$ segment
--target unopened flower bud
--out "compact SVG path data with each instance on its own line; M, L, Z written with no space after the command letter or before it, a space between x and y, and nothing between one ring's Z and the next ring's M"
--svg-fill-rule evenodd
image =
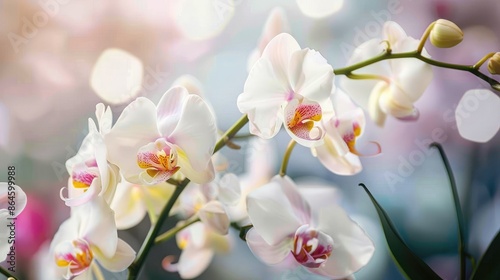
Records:
M496 52L490 59L488 65L488 71L492 74L500 74L500 52Z
M449 48L455 46L460 43L463 39L463 33L461 29L454 23L448 20L442 19L438 19L434 24L434 26L430 34L430 40L433 45L440 48Z

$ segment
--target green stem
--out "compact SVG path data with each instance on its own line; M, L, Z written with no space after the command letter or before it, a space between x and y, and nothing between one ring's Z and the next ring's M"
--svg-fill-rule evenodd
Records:
M231 138L235 139L239 139L237 140L251 138L255 136L254 134L246 133L247 134L242 134L236 135Z
M354 71L367 66L384 60L393 59L410 58L414 58L422 61L434 66L468 72L474 75L488 83L495 91L500 91L500 83L494 79L487 76L480 71L473 65L467 65L453 64L434 60L424 56L417 51L413 51L409 52L397 53L384 52L381 54L372 58L349 66L342 68L334 69L334 73L337 75L352 75Z
M486 55L480 60L475 64L473 66L474 69L478 69L489 59L495 55L495 52L491 52Z
M249 122L248 118L246 114L245 114L230 128L222 135L221 139L217 142L215 147L214 149L214 153L215 153L221 149L232 137L234 137L239 130Z
M347 73L346 76L347 77L351 79L361 80L365 79L369 79L380 80L387 82L385 83L390 83L390 82L389 78L385 77L385 76L369 74L357 74L350 72L352 73Z
M418 47L417 50L418 53L421 53L428 38L433 28L434 28L435 22L432 22L427 28L422 36Z
M12 280L9 278L13 278L11 279L14 280L16 279L9 271L4 268L5 267L0 266L0 273L7 277L9 279L7 280Z
M284 155L282 163L280 169L280 176L283 177L286 175L286 172L290 156L291 156L291 152L292 152L296 144L297 143L293 140L291 140L288 145Z
M134 262L130 265L129 269L129 273L128 280L138 279L137 278L149 252L153 246L155 242L155 238L158 234L162 226L167 219L177 199L190 181L190 180L186 178L177 186L172 196L162 211L158 218L157 223L152 226Z
M170 239L176 235L179 232L193 224L200 221L199 217L191 220L186 222L181 225L171 229L164 233L160 235L155 238L155 244L161 243L166 241Z
M464 235L464 220L460 202L457 189L456 182L448 159L442 147L439 143L432 143L429 147L435 147L439 152L446 169L449 179L455 207L455 211L457 216L458 226L459 249L460 259L460 279L465 279L466 271L466 263L465 261L466 257Z

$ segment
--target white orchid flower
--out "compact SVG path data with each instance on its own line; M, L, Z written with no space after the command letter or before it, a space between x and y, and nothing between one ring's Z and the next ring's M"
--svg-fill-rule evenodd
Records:
M183 192L179 198L178 213L191 219L195 216L199 217L202 222L216 232L222 235L227 235L230 224L230 219L228 213L228 208L235 205L239 202L241 194L241 189L239 180L237 176L231 173L228 173L223 176L209 183L201 185L190 183Z
M135 257L135 252L127 243L118 238L117 230L114 218L114 214L106 202L101 196L96 198L80 206L76 206L72 208L71 218L62 223L51 244L50 249L51 254L55 263L54 267L56 274L59 278L84 280L82 279L93 279L92 272L100 274L99 265L108 270L114 272L119 272L125 270L133 261Z
M349 276L367 264L374 252L373 243L360 226L350 219L344 210L335 203L323 208L316 213L312 211L309 205L299 192L295 184L290 178L276 176L270 183L250 193L247 198L248 213L253 226L246 236L247 242L252 252L267 264L278 264L291 255L298 263L314 273L336 279Z
M193 182L204 183L214 179L214 169L211 158L216 142L217 132L214 117L201 97L188 93L184 87L173 87L164 94L157 106L148 99L140 97L127 106L105 139L108 150L109 160L119 166L124 178L131 183L153 185L167 180L178 171Z
M27 203L27 194L18 186L4 182L0 182L0 225L2 230L0 230L0 262L4 261L11 250L11 246L15 246L15 234L13 235L15 231L15 226L11 226L16 221L14 219L23 211Z
M161 211L174 192L175 186L165 182L161 182L155 185L141 185L130 183L122 179L122 182L118 184L116 192L110 205L111 209L115 212L115 219L117 227L120 230L132 228L140 223L148 213L153 224L156 220Z
M184 229L176 235L177 244L182 251L178 263L172 264L173 256L167 256L164 260L162 264L165 270L172 272L178 272L181 278L186 279L191 279L196 277L203 273L212 261L213 257L216 253L225 253L229 252L232 246L232 238L228 235L220 235L202 222L197 222Z
M302 49L291 35L283 33L270 40L261 57L255 64L251 70L244 86L244 92L238 96L237 104L240 111L248 115L251 133L266 139L274 137L279 131L282 124L292 138L300 144L306 146L313 146L322 138L323 132L315 123L321 120L323 103L329 102L329 97L332 90L334 76L332 68L322 56L316 51L308 49Z
M418 118L418 111L413 105L421 96L431 82L433 75L432 69L429 64L413 58L403 58L383 61L370 65L356 72L356 74L365 74L376 75L383 78L382 80L373 79L369 80L355 80L345 77L341 79L341 86L353 99L357 103L369 112L372 119L380 126L384 124L387 114L402 120L410 120ZM356 48L348 63L350 65L369 59L381 54L389 43L392 53L415 51L420 41L407 35L403 29L397 23L390 21L384 24L384 39L372 39L362 44ZM423 49L422 55L429 57L428 53Z
M333 112L322 120L322 126L326 132L323 144L315 147L311 148L313 155L318 158L325 167L332 172L339 175L352 175L358 173L363 169L359 157L360 153L356 147L356 140L363 134L366 122L363 110L352 102L352 101L342 90L338 89L332 96ZM380 147L375 143L377 147L376 155L380 152Z
M107 161L107 149L104 140L104 136L110 131L112 123L112 114L110 108L105 109L103 104L101 103L96 106L96 113L98 128L92 119L89 119L89 133L84 139L78 152L75 156L67 160L66 164L66 168L70 176L68 184L68 198L64 197L63 192L65 188L61 188L61 197L67 206L77 206L92 200L95 196L99 195L103 196L108 203L110 203L115 193L117 183L121 180L117 166Z

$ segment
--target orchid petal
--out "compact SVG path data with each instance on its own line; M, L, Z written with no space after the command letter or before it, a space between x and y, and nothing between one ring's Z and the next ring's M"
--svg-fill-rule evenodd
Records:
M257 232L254 228L247 232L246 237L246 241L250 249L254 255L258 257L261 261L269 265L277 264L283 261L291 252L293 240L292 238L286 238L281 242L273 246L269 245Z
M347 277L366 265L373 255L375 249L373 243L361 227L356 222L352 221L344 210L339 206L333 204L322 209L319 213L318 230L328 234L334 241L334 247L332 253L326 262L324 266L319 268L310 270L328 277L337 278Z
M229 218L225 209L223 205L218 201L210 201L201 208L198 212L199 217L202 222L208 227L213 230L217 233L221 235L227 235L230 224Z
M157 110L158 130L163 136L167 136L174 131L181 117L183 104L184 99L190 94L184 87L178 86L174 86L165 92L159 102L157 106Z
M90 80L90 86L101 99L111 104L122 104L137 96L140 91L143 78L144 67L142 63L138 58L127 52L119 49L107 49L101 54L93 68Z
M297 99L294 99L285 106L283 110L285 128L293 140L294 140L301 145L308 147L318 145L323 135L323 131L319 126L315 126L315 121L321 120L322 114L320 105L316 103L304 104L306 103L299 104Z
M282 83L289 88L291 84L287 74L289 70L292 57L295 52L300 50L300 47L296 40L288 33L281 33L272 39L265 48L261 57L262 59L270 61L277 79Z
M111 129L112 125L112 112L110 107L105 107L104 103L100 103L96 105L96 112L95 112L98 125L99 125L99 132L103 135L107 134Z
M179 77L172 83L174 87L175 86L180 86L185 88L189 94L194 94L199 96L204 99L204 95L203 88L201 83L198 79L191 75L183 75Z
M228 173L223 176L219 181L219 194L218 196L220 201L225 204L234 206L239 202L241 195L241 188L239 180L236 175L232 173Z
M190 95L185 97L179 122L173 132L168 136L168 140L178 146L186 156L190 166L198 173L202 173L207 172L207 168L214 167L211 164L211 159L217 139L217 130L214 117L205 102L198 95ZM181 155L179 155L179 166L181 166L181 172L189 178L185 171L181 165ZM213 172L211 169L209 172Z
M495 94L489 90L484 89L468 90L460 100L455 112L455 117L459 133L462 137L468 140L482 143L487 142L493 138L497 133L500 127L500 110L500 98Z
M270 13L268 17L264 26L263 32L259 40L258 49L257 49L259 57L263 52L265 48L272 39L279 34L284 32L288 32L289 28L288 23L285 12L281 7L275 7Z
M379 104L380 99L383 94L388 90L389 84L383 81L381 81L374 86L370 94L368 107L368 111L371 118L378 126L382 127L385 123L386 118L387 116L385 112L381 108Z
M208 227L204 223L200 222L196 222L178 233L176 236L176 240L179 248L183 249L192 248L201 249L206 247L208 240L208 233L207 231ZM181 224L182 222L178 223Z
M354 103L344 91L339 89L332 95L332 101L334 109L337 119L344 120L352 120L359 124L361 129L361 133L363 133L366 122L363 110Z
M391 84L386 90L381 93L378 101L380 109L386 114L392 115L397 118L403 118L414 115L415 111L412 103L407 101L402 98L405 94L396 84ZM403 101L405 103L400 103L399 101ZM398 99L395 98L396 95Z
M159 214L167 202L175 191L176 186L165 182L155 185L143 187L145 203L150 204L155 213Z
M157 129L156 112L156 106L148 99L140 97L131 103L126 107L109 133L105 137L106 148L108 146L108 160L117 165L125 178L129 181L135 183L141 183L136 175L141 174L142 170L137 163L137 150L147 143L155 141L160 135Z
M333 69L322 55L318 51L307 49L303 49L293 53L291 58L289 71L290 81L295 93L299 94L309 100L317 102L321 102L329 98L331 92L332 92L334 76Z
M18 216L24 209L27 203L27 194L23 191L21 187L3 182L0 182L0 209L8 209L10 201L13 201L9 198L13 197L15 204L15 210L9 211L9 215L13 218Z
M215 170L212 162L210 160L207 165L204 169L200 170L196 170L192 167L191 162L186 153L178 147L176 149L178 157L178 161L177 163L180 168L180 172L185 176L195 183L201 184L205 183L210 182L214 179L215 175Z
M93 248L93 252L96 258L101 265L106 269L112 272L119 272L123 271L129 267L135 259L136 253L126 242L121 239L118 239L116 251L112 257L108 257L104 254L97 248Z
M177 268L181 278L186 279L191 279L196 277L203 273L209 265L213 257L214 253L213 249L203 248L202 249L196 248L188 247L183 250L180 256L179 262L177 264Z
M102 185L100 180L94 179L91 184L86 190L76 189L69 185L72 184L71 177L68 184L68 198L62 196L63 189L60 190L61 198L65 203L66 206L70 207L74 207L82 205L90 201L99 195L102 189Z
M345 90L354 101L356 103L364 109L368 109L368 103L372 89L376 85L378 81L374 80L356 80L345 77L341 77L340 84L341 88ZM383 53L384 49L384 45L380 39L371 39L356 48L348 62L348 65L350 65L366 60ZM388 63L380 62L365 67L357 72L360 74L366 73L375 74L387 77L390 76L390 69Z
M105 201L101 197L96 197L95 199L83 205L72 208L72 213L79 222L80 231L78 237L84 238L88 242L99 249L105 257L112 257L116 250L118 239L116 225L114 219L114 213Z
M394 99L398 101L401 104L413 103L419 99L427 88L432 80L433 76L433 71L431 65L416 59L409 58L407 59L403 59L391 61L392 70L397 80L398 87L400 87L402 91L392 91ZM407 37L398 44L401 52L414 50L418 47L419 41L410 37Z
M338 155L333 147L330 143L333 142L327 137L325 137L325 145L315 147L317 156L321 163L330 171L336 174L341 175L353 175L358 173L362 170L362 166L358 156L351 153L348 153L344 155Z
M110 205L115 214L115 220L117 229L121 230L130 228L140 223L146 214L146 208L144 204L143 197L144 195L141 191L139 186L126 182L121 182L118 186L114 197Z
M247 199L247 211L250 219L255 229L269 245L276 245L289 235L293 235L299 226L310 222L311 218L311 214L309 206L305 200L299 194L291 178L275 176L271 182L248 194Z
M407 35L403 28L397 23L393 21L388 21L384 23L383 30L385 36L391 46L395 45L400 41L406 38L408 36Z
M274 137L279 131L281 123L278 119L278 114L280 109L280 105L285 101L287 92L292 91L277 78L272 65L269 60L261 58L255 64L249 74L244 86L244 92L238 96L237 103L240 112L248 114L250 129L251 133L263 138L268 139Z

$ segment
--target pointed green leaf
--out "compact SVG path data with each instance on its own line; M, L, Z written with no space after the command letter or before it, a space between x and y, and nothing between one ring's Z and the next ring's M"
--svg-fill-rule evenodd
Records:
M389 249L392 255L394 261L398 266L401 271L408 279L417 280L421 279L424 280L441 279L429 266L416 255L408 247L398 233L392 222L389 218L387 214L378 203L364 184L360 184L364 189L370 198L375 207L380 219Z
M500 260L497 254L500 249L500 231L499 231L484 254L481 258L478 264L477 268L474 272L471 279L474 280L483 280L496 279L500 279Z

